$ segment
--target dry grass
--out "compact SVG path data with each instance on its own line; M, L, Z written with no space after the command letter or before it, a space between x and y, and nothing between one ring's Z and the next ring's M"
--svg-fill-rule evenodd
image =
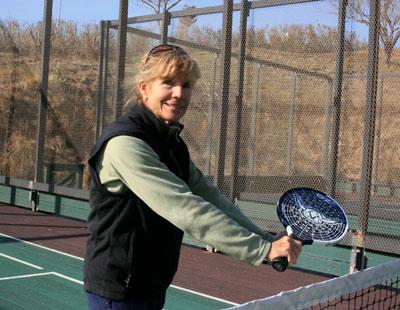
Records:
M255 133L255 154L251 142L252 86L255 76L251 64L246 63L245 80L243 91L243 111L240 174L248 173L249 162L253 159L254 166L252 174L267 175L297 174L302 175L320 175L326 162L323 156L323 145L328 145L325 126L332 127L325 117L328 86L326 81L303 74L297 76L290 166L288 160L288 129L294 73L264 65L260 72ZM52 56L50 68L46 130L45 162L85 164L94 138L95 124L97 77L97 58L83 58L73 54L60 56L56 54ZM11 176L32 179L36 138L39 70L39 59L35 56L14 55L4 51L0 56L0 109L1 113L0 134L0 144L4 150L1 155L0 171L3 175L8 162ZM215 152L218 134L217 122L220 87L217 80L214 89L211 74L212 55L203 52L193 53L201 65L203 76L195 92L192 105L184 121L186 127L185 134L195 162L203 169L208 159L207 147L208 139L207 133L208 105L214 97L212 143L211 168L215 168L216 158ZM345 80L343 87L342 112L339 151L339 175L346 178L359 178L361 173L365 99L365 80ZM398 79L387 79L384 88L384 104L381 117L377 117L380 130L379 161L379 181L399 183L400 172L392 167L400 167L399 146L400 127L399 92ZM252 56L276 63L310 71L327 74L333 78L336 66L336 53L295 53L262 49L252 49ZM231 173L232 145L235 123L233 118L236 81L236 61L232 60L231 83L230 114L228 120L226 173ZM367 50L346 52L344 71L349 74L367 73ZM397 48L393 56L393 64L388 67L381 61L379 73L400 72L400 52ZM114 77L114 66L110 63L109 92L106 119L110 119ZM134 72L133 64L129 63L126 70L127 85ZM89 184L86 171L84 188ZM129 55L129 60L136 61L134 55ZM7 137L6 133L11 130L12 134Z

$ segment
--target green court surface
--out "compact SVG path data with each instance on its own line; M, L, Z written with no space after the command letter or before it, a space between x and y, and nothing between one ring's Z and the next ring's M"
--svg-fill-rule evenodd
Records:
M87 309L82 279L83 259L27 242L2 234L0 235L0 310L7 310L27 309L31 310L60 309ZM225 309L235 304L230 302L174 286L168 288L165 309L182 310L191 309Z
M322 247L313 246L305 246L296 267L310 271L326 273L332 275L339 276L348 273L350 264L351 252L351 247ZM46 192L40 192L39 206L39 210L42 211L81 220L86 220L89 212L89 206L87 200L77 199L73 198ZM236 200L235 204L249 217L257 224L267 230L276 229L282 227L276 214L276 201L278 198L276 194L268 195L263 198L264 203L241 200ZM368 221L368 232L371 233L397 239L400 237L400 228L397 217L387 219L370 217ZM0 201L13 205L31 208L29 197L29 190L24 188L19 188L7 185L0 185ZM374 252L367 250L368 262L368 267L387 261L392 259L394 254L389 254L381 252ZM184 239L185 243L201 247L205 247L206 245L190 237L185 234ZM350 228L357 228L359 225L359 215L349 215ZM385 200L384 205L391 208L399 204L397 198L393 201L389 200ZM374 199L371 202L373 206L379 206L384 202ZM398 197L398 189L395 190L396 195L391 198ZM256 193L246 193L249 197ZM349 193L350 189L344 191Z

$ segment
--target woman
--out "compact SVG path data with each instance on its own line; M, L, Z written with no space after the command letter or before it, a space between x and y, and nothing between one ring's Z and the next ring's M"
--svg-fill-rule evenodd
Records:
M270 260L282 256L287 256L290 264L294 264L301 249L301 244L286 236L276 240L266 232L261 231L224 197L216 187L208 181L191 160L186 146L179 134L184 127L179 123L189 106L192 88L200 76L198 65L182 48L172 45L161 45L154 48L143 58L137 79L137 103L123 116L108 127L93 147L89 162L91 177L90 200L91 212L87 223L91 234L88 240L85 262L85 287L87 291L89 309L161 309L164 305L166 289L170 284L177 269L182 238L184 232L199 240L216 248L228 255L257 266L265 259Z

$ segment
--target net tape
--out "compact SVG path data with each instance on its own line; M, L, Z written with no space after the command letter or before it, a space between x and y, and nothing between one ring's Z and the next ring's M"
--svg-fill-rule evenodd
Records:
M387 295L384 299L390 299L390 304L386 303L382 306L380 305L376 307L369 302L368 309L400 309L400 294L399 290L400 264L400 259L396 259L367 269L317 283L295 289L290 291L282 292L277 295L262 299L251 301L244 304L233 307L228 309L252 310L271 309L277 310L314 308L315 305L327 304L331 301L339 298L342 296L349 295L348 299L353 299L358 298L356 293L355 295L351 294L371 287L381 285L386 282L385 294ZM353 308L345 308L348 309L366 309L365 306L355 303ZM378 300L376 303L383 302ZM325 306L323 308L330 308Z

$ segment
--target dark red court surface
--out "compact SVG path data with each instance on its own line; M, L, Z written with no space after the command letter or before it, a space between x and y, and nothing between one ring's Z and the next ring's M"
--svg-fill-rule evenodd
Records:
M202 249L187 246L183 246L179 269L173 284L182 287L220 298L239 303L274 295L282 291L293 289L298 287L325 280L324 276L293 270L288 270L282 274L277 272L267 265L255 267L220 254L210 253ZM0 204L0 233L9 235L74 255L84 257L85 241L88 234L84 222L43 213L31 211L27 209Z

